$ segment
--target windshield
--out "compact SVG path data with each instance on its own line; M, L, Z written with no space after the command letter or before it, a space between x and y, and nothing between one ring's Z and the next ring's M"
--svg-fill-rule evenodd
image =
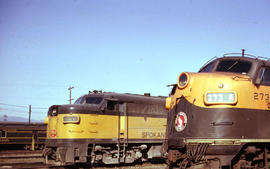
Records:
M202 68L201 69L199 72L211 72L214 66L214 63L216 62L212 62L208 64L204 67Z
M87 104L100 104L103 99L102 97L86 97L84 102L82 103Z
M220 62L217 67L216 71L219 72L232 72L236 73L247 74L249 71L251 67L251 63L247 61L239 60L224 60Z
M103 99L102 97L82 97L78 98L75 102L75 104L100 104Z
M84 96L80 97L73 103L76 104L80 104L83 98L83 97Z

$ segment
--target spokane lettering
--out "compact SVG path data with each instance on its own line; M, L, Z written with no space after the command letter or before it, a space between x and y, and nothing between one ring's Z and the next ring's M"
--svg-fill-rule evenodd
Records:
M142 137L145 138L164 138L165 137L165 133L161 132L142 132Z

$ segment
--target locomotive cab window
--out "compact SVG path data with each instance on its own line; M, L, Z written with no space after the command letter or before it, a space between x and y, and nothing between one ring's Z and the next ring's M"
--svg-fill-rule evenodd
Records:
M100 104L103 99L102 97L86 97L84 103L87 104Z
M270 86L270 68L268 68L264 67L266 68L261 68L259 75L260 82L262 85L266 85Z
M214 67L215 64L214 63L216 62L212 62L208 64L202 68L201 69L199 72L211 72Z
M75 104L100 104L102 102L103 98L101 97L87 97L83 96L79 98L75 101L74 105Z
M83 97L81 97L77 99L74 103L75 104L81 104L81 103L83 99Z
M112 111L116 111L117 107L116 104L117 106L117 102L115 101L108 101L107 104L107 110Z
M239 60L223 60L221 61L220 61L217 67L216 71L219 72L230 72L234 73L247 74L249 71L251 67L251 63L247 61Z

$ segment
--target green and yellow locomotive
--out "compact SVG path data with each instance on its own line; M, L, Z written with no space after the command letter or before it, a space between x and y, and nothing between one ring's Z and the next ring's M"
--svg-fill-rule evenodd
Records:
M243 168L268 168L268 165L270 145L270 62L268 59L244 54L244 49L240 54L225 54L224 57L212 59L196 73L182 72L179 77L171 92L170 96L166 100L166 107L169 111L168 116L168 124L164 146L167 151L169 166L177 166L181 168L191 167L216 168L224 167Z
M49 107L48 116L45 123L47 123L47 138L45 146L44 153L46 164L57 166L73 165L80 164L92 164L99 163L108 164L131 163L138 160L144 161L145 160L162 157L160 151L162 143L165 137L166 123L167 112L165 108L165 97L154 97L149 94L144 95L124 94L94 91L77 99L76 104L62 105L56 105Z

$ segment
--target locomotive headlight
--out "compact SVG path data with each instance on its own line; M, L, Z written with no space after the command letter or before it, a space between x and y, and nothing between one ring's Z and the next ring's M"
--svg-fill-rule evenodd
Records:
M80 121L80 117L77 115L67 115L69 116L64 116L63 118L63 122L64 124L69 123L79 123Z
M179 75L177 84L180 89L181 87L181 89L186 87L187 86L189 81L189 77L188 73L182 72L184 73L182 73Z
M56 116L57 114L57 109L55 109L57 108L53 109L51 114L53 115L51 116Z
M232 91L230 92L206 92L204 99L205 100L205 104L236 104L237 100L237 96L236 92Z

